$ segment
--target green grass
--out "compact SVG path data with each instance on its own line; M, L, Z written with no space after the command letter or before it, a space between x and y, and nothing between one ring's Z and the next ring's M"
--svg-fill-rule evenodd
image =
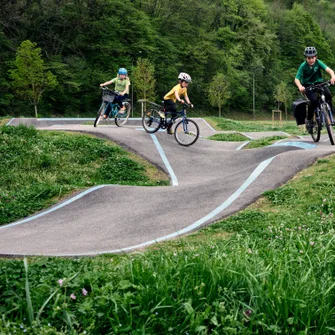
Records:
M209 122L218 130L230 131L247 132L252 132L275 131L282 131L290 134L297 135L301 135L302 133L299 127L297 126L295 121L284 121L281 128L278 123L275 123L273 127L271 120L258 121L248 120L236 120L224 118L215 118L211 117L213 118L208 118Z
M248 138L243 135L236 133L219 133L221 134L216 134L209 137L208 139L212 140L221 141L238 142L242 142L250 139L248 139Z
M129 154L125 150L102 139L94 138L86 135L57 132L47 132L39 131L32 127L21 126L17 127L4 126L0 128L0 150L1 154L0 167L1 172L0 177L0 225L20 219L55 203L70 193L89 187L102 184L143 185L168 185L167 177L145 162Z
M335 156L318 159L315 165L301 172L287 184L275 190L267 191L255 204L240 212L186 237L154 246L144 251L130 254L110 255L88 258L73 258L29 257L25 262L20 259L0 259L0 334L93 334L243 334L334 334L335 324L335 240L334 236L335 184ZM17 152L19 156L22 145Z
M286 139L288 137L284 136L273 136L265 137L258 139L252 140L248 138L243 135L236 133L219 133L221 134L216 134L209 137L208 139L212 140L221 141L236 142L240 142L249 141L249 143L242 149L252 149L266 146L271 145L278 141L282 139Z
M286 139L288 137L284 136L270 136L268 137L264 137L259 139L253 140L252 140L243 148L246 149L252 149L267 146L271 145L278 141L282 139Z

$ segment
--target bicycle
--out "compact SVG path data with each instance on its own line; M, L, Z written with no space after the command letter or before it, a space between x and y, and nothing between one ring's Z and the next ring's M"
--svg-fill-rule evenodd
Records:
M165 113L164 102L160 105L150 102L151 108L147 109L143 115L142 119L142 123L143 127L147 133L154 133L161 129L167 129L169 123L171 122L175 123L178 118L182 118L181 119L174 128L174 137L177 143L183 146L189 146L193 144L198 140L199 136L199 128L196 122L188 118L186 113L186 109L191 106L186 103L182 104L182 110L178 112L176 116L173 116L169 122L166 114L169 114L170 112ZM165 117L160 116L165 114Z
M130 100L126 98L122 105L126 106L124 111L120 111L120 107L118 103L114 103L115 97L120 93L111 90L106 87L102 87L102 102L97 114L94 124L94 128L103 120L107 121L113 118L116 125L119 127L123 126L128 120L130 114L131 108ZM109 112L106 118L102 117L106 114L108 107L110 107Z
M317 92L319 96L318 99L318 105L314 113L313 118L313 128L311 136L314 142L318 142L320 139L322 127L325 126L330 140L331 145L334 145L334 139L335 139L333 127L334 121L330 105L325 100L324 88L331 85L330 81L329 81L318 84L314 84L306 88L306 91L310 91L313 90ZM311 102L307 99L306 102L308 104Z

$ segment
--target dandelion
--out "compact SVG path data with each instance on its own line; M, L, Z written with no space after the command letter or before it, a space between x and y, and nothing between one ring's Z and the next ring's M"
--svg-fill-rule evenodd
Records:
M60 286L62 286L64 281L61 279L60 279L57 281Z
M84 287L82 290L82 294L85 296L86 296L88 292Z
M70 296L71 299L74 300L76 299L76 297L74 293L73 292Z

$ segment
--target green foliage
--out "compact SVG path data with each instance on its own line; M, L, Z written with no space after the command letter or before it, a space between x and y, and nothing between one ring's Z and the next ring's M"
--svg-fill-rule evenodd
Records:
M215 116L216 104L212 106L207 91L217 73L221 73L229 84L230 98L224 105L226 110L251 113L253 105L252 90L254 69L258 66L264 66L264 71L258 72L255 79L256 109L272 110L274 106L273 96L279 83L284 82L292 95L297 92L293 79L299 64L303 61L303 50L308 44L318 47L320 58L333 68L335 63L334 53L335 47L333 15L334 4L328 0L277 1L249 0L222 1L218 0L187 0L180 3L170 0L165 1L119 0L33 1L6 1L0 13L0 59L0 115L27 115L25 103L13 99L14 88L9 85L10 80L8 72L13 61L13 52L28 38L40 47L46 69L57 76L58 85L39 102L39 114L44 115L94 115L100 98L97 84L114 77L119 67L126 67L134 80L132 71L139 57L146 59L155 70L152 76L155 83L155 97L151 100L160 100L173 84L180 71L191 73L193 81L189 88L193 103ZM135 100L143 98L143 93L138 86L134 91Z
M38 117L37 106L44 91L53 88L57 85L56 77L51 72L46 70L43 59L41 57L41 49L36 47L36 43L35 44L28 40L22 42L17 51L17 55L14 64L15 68L10 71L10 76L13 81L12 84L13 89L17 92L19 96L33 104L35 109L35 117Z
M155 81L154 76L155 70L153 66L148 59L139 58L136 64L135 71L134 69L133 75L134 85L136 89L138 98L146 100L151 100L151 101L155 99Z
M231 94L229 90L229 85L226 80L224 75L222 73L218 73L213 79L209 86L208 91L209 100L211 105L219 108L219 117L221 117L221 109L224 104L228 102L226 101L230 98Z
M285 112L286 116L286 121L287 119L287 112L288 106L290 106L292 102L292 96L290 92L287 87L287 84L284 82L279 82L281 83L277 85L275 89L274 98L276 99L278 106L277 108L279 109L281 103L285 104L284 105Z

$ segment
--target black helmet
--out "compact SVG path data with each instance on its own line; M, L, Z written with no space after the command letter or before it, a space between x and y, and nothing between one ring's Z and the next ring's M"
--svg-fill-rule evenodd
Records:
M308 57L312 57L317 55L317 51L315 47L306 47L305 49L304 56Z

